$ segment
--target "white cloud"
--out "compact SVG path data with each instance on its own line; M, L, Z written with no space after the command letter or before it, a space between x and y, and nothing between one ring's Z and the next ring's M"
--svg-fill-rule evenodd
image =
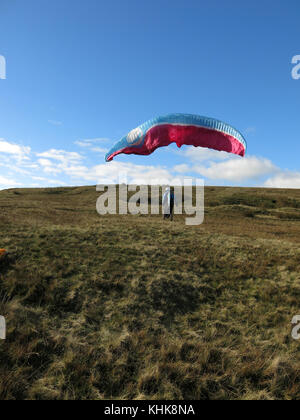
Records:
M226 160L232 158L232 155L226 152L213 150L212 149L196 147L190 147L185 150L184 151L183 155L187 158L195 162L214 161L221 161ZM182 156L182 152L176 152L181 154Z
M46 181L47 183L48 179L47 178L35 176L32 176L32 179L36 181Z
M136 165L131 163L115 162L111 162L108 164L103 164L89 167L81 165L72 165L67 167L61 168L62 172L74 180L81 180L81 182L91 182L97 184L109 184L123 182L119 179L123 179L125 175L128 176L127 181L132 184L169 184L173 178L172 174L168 169L160 167L143 165ZM45 170L52 170L48 166Z
M42 166L45 167L52 166L52 162L50 160L46 159L38 159L38 163Z
M184 173L182 174L190 172L190 167L186 164L180 164L173 167L174 172L179 173Z
M4 177L0 175L0 186L4 188L8 188L13 187L20 185L19 183L14 180Z
M44 172L48 174L57 174L62 172L63 170L61 166L61 165L56 164L51 161L48 159L38 159L38 163L41 167Z
M194 171L212 180L223 180L235 182L240 182L248 180L255 179L278 172L279 170L270 160L262 158L258 158L254 156L243 158L232 158L224 162L212 163L207 167L204 166L194 167Z
M0 139L0 188L9 188L19 186L30 186L34 182L39 182L38 186L59 185L105 184L123 182L118 177L127 174L127 182L133 184L176 184L175 176L181 177L185 174L204 177L214 184L237 184L242 185L251 183L251 180L255 180L256 185L278 188L300 188L300 172L284 171L277 167L268 159L251 156L245 158L202 148L191 148L181 151L180 155L185 157L187 163L178 164L172 168L152 165L137 165L133 163L116 161L95 165L88 164L90 158L95 156L95 153L105 154L107 150L99 144L105 139L97 139L83 140L83 144L88 148L81 154L76 152L57 149L52 149L37 153L33 153L29 147L8 142L4 139ZM59 176L60 180L54 179Z
M38 153L37 156L39 157L38 162L44 172L47 174L57 175L58 174L65 174L69 176L73 176L77 173L82 172L82 168L87 169L84 167L79 165L83 157L79 153L73 152L69 152L62 150L52 149L42 153Z
M52 149L50 150L42 153L38 153L37 156L39 157L56 160L63 162L70 162L79 161L83 158L82 157L79 153L75 152L69 152L62 150Z
M265 187L276 188L293 188L300 189L300 172L296 172L286 171L288 172L283 172L268 179L264 184Z
M31 150L30 147L26 147L12 143L7 142L4 138L0 138L0 153L4 153L10 155L12 155L19 158L25 158L29 155Z
M143 165L136 165L131 163L117 162L111 162L108 164L104 164L93 167L93 171L97 176L97 183L103 183L103 179L112 182L120 182L119 177L122 177L122 174L128 174L128 182L132 184L147 184L151 185L160 184L167 184L171 183L174 177L171 172L167 169L162 167Z

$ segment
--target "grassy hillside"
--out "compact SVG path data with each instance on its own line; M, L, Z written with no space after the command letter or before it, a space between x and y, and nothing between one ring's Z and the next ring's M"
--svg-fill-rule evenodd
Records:
M11 253L10 259L0 263L0 314L6 317L8 326L7 340L0 342L0 399L174 399L300 399L300 343L291 338L291 321L294 315L300 314L300 191L226 188L206 188L206 221L202 226L186 227L182 216L176 216L174 222L163 222L159 216L99 216L94 209L98 194L93 187L61 189L11 190L0 192L0 248L7 248Z

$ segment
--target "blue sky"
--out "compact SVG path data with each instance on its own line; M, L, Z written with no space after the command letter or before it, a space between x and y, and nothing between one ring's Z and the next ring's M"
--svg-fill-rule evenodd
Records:
M26 186L86 185L109 180L115 183L118 171L128 171L130 180L135 182L160 178L168 181L179 175L203 177L208 185L225 185L287 187L300 188L300 170L299 166L300 138L299 114L300 96L300 80L292 79L292 58L300 53L299 0L278 1L186 0L152 0L148 2L116 0L0 0L0 55L6 59L6 79L0 79L0 189ZM180 150L173 146L158 150L150 156L118 156L113 163L104 163L105 152L123 135L150 118L172 112L194 113L224 120L239 129L247 139L248 151L245 159L222 153L185 147Z

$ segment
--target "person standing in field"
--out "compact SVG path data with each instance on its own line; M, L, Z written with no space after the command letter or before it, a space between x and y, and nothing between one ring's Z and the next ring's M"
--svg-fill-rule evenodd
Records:
M162 202L163 214L163 219L170 219L172 222L173 220L174 215L174 211L175 199L174 190L169 187L167 187L163 196Z

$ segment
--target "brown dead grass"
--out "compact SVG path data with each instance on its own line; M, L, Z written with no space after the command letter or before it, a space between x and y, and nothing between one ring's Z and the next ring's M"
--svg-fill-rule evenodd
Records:
M174 223L165 223L157 216L99 216L94 209L98 194L93 187L65 189L31 190L12 190L0 192L0 246L11 251L11 259L0 267L0 314L6 316L8 328L6 341L0 343L0 399L7 399L244 399L300 399L300 368L299 343L291 338L291 320L299 311L300 285L299 281L300 191L221 188L206 188L206 217L203 226L185 227L183 216L177 216Z

